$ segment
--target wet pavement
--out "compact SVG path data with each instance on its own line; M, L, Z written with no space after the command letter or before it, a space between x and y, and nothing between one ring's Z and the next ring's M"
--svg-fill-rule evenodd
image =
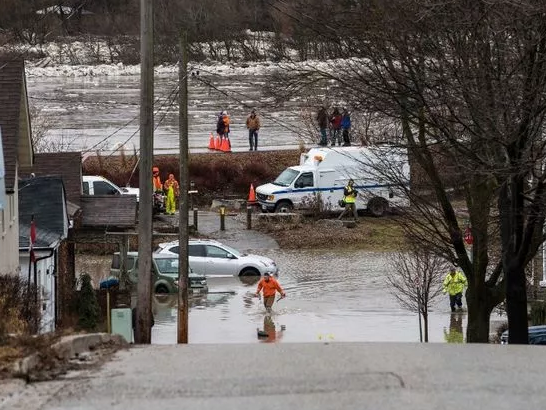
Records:
M226 231L220 231L218 214L210 212L200 212L199 220L200 232L246 252L260 254L274 259L280 268L279 281L287 293L287 297L274 305L273 313L269 319L261 302L252 295L256 287L257 277L244 282L236 277L208 277L209 293L191 299L189 319L189 343L241 343L348 341L380 341L419 342L418 316L401 308L389 291L386 279L389 254L360 251L294 250L279 249L275 241L268 236L259 232L246 230L240 217L227 216ZM462 342L466 321L466 313L450 314L447 297L441 297L433 307L429 320L429 336L431 342ZM176 343L177 303L176 295L156 295L153 299L154 327L152 331L152 341L155 345ZM110 257L93 257L97 267L107 276ZM258 330L268 332L268 337L258 338ZM502 319L493 315L493 321Z

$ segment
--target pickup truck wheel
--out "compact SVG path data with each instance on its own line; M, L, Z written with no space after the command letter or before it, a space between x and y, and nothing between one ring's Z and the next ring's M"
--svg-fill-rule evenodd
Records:
M294 208L292 203L288 201L281 201L275 205L275 212L280 213L288 213L292 211L293 209Z
M155 290L155 293L160 294L162 294L169 293L169 292L168 288L164 285L158 285Z
M388 203L384 198L378 197L373 197L368 203L367 207L371 214L376 217L380 217L383 216L386 211L388 207Z
M260 276L260 272L256 269L252 268L245 268L247 269L243 269L240 273L240 276Z

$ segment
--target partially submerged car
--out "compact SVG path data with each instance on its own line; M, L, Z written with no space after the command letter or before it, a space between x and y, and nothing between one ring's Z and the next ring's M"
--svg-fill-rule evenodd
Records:
M539 325L537 326L531 326L528 328L529 340L529 345L546 345L546 325ZM508 344L508 329L501 334L501 344Z
M188 257L190 266L193 271L199 274L207 276L259 276L268 273L271 275L278 275L279 270L276 264L272 259L258 255L246 254L224 244L214 240L205 239L189 240L189 245ZM179 251L179 241L160 243L154 254L178 255Z
M154 293L174 293L178 292L178 256L166 254L153 254L152 261L152 271L153 289ZM208 290L207 282L205 276L195 273L190 269L188 273L189 283L188 288L191 293L205 292ZM127 273L129 281L134 284L138 284L138 252L127 252ZM113 256L110 272L113 277L120 279L120 253L116 252Z

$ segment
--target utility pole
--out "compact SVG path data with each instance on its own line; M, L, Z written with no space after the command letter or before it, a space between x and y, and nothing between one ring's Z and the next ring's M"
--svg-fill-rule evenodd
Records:
M183 30L181 34L180 45L179 78L179 139L180 185L179 212L179 269L178 282L179 286L178 301L178 331L177 342L180 344L188 344L188 285L189 281L188 274L188 242L189 232L188 228L189 220L188 194L189 186L188 151L188 123L187 54L187 33Z
M138 265L137 308L135 336L135 342L139 344L151 344L151 325L152 313L151 309L152 255L152 211L153 203L152 180L153 152L153 101L154 93L153 38L153 0L141 0L140 4L141 26L141 63L140 118L140 159L139 180L140 194L138 232L138 245L139 261Z

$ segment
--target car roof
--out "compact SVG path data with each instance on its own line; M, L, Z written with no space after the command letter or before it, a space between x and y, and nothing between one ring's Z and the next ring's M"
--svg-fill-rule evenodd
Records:
M222 243L216 240L212 239L192 239L188 240L189 244L210 244L223 245ZM160 243L158 246L162 248L178 245L180 241L176 240L175 241Z

